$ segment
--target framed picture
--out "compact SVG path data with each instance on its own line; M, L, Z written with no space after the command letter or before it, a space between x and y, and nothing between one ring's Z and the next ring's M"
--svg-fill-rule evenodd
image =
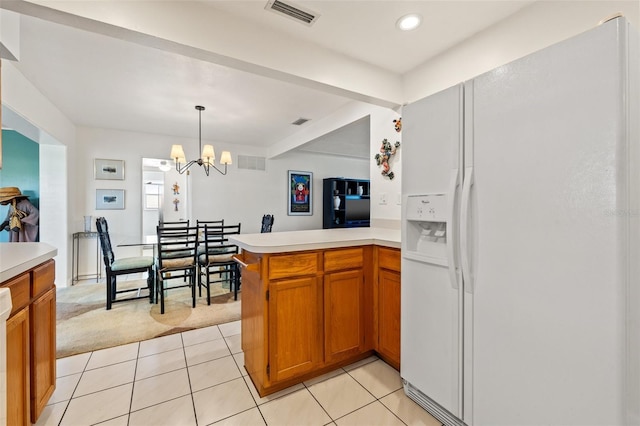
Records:
M96 210L116 210L125 208L125 191L122 189L96 189Z
M97 180L124 180L124 160L98 159L94 159L94 178Z
M310 172L294 171L288 170L288 215L312 215L313 213L312 199L313 191L313 174Z

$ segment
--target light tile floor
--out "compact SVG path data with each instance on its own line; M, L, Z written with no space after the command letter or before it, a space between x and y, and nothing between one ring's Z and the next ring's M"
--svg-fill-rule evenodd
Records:
M57 388L36 425L82 426L98 424L106 426L219 425L435 425L441 424L404 395L398 372L375 356L263 398L259 397L243 366L243 354L240 348L240 325L237 321L69 357L57 360Z

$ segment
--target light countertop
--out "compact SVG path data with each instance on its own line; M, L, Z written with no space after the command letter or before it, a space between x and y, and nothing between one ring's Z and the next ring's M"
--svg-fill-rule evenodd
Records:
M57 254L57 249L49 244L37 242L22 242L20 243L0 243L0 283L8 280L56 256Z
M308 230L249 234L242 234L228 237L232 242L244 250L255 253L275 253L333 248L366 245L376 245L395 248L400 248L400 230L383 228L341 228L335 229Z

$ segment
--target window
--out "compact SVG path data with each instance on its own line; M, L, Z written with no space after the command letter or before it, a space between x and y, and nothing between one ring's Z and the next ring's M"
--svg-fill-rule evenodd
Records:
M162 185L149 183L145 185L144 204L144 210L156 210L160 209L160 193L164 187Z

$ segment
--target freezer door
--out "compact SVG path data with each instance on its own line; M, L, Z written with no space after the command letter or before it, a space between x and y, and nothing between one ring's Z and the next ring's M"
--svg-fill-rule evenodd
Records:
M460 318L459 293L450 286L447 268L440 266L402 258L401 313L401 377L440 406L456 417L461 416L460 360L460 351L459 338Z
M403 119L402 143L403 159L402 194L424 194L445 193L449 191L452 170L460 170L461 166L462 134L463 130L462 119L463 85L460 84L405 106L402 111Z
M404 198L402 213L402 235L401 340L401 377L453 416L461 416L461 390L462 294L461 279L457 264L457 216L461 163L463 87L459 85L409 105L403 109L403 175L402 190ZM434 250L430 251L421 246L422 233L430 226L441 227L446 222L446 245L432 243ZM408 200L413 195L422 194L412 198L424 207L424 211L416 216L416 211L408 215ZM446 212L446 217L429 217L431 209L437 213ZM436 198L443 200L439 208L433 208L434 203ZM436 221L429 224L421 221Z
M484 74L465 86L468 130L465 136L467 170L472 170L473 182L469 192L468 229L469 246L463 250L469 261L473 284L465 294L465 378L464 422L470 425L624 425L625 275L628 212L624 211L629 195L627 145L624 107L624 25L621 20L610 22L581 35Z

